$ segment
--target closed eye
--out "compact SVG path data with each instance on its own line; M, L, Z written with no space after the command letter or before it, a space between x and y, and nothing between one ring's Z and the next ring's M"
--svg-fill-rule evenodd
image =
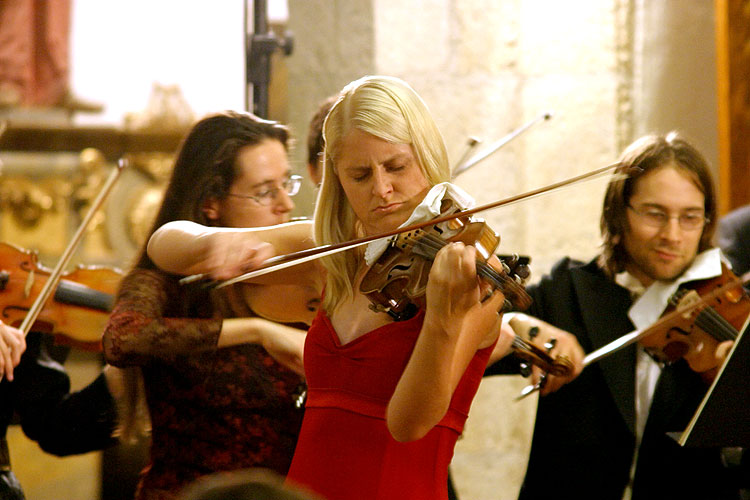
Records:
M356 168L348 170L348 174L353 181L357 182L361 182L365 180L369 177L371 173L371 169L367 168Z

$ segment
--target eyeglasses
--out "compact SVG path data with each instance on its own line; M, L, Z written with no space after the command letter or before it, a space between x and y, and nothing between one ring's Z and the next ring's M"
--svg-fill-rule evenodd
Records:
M230 193L226 196L230 196L240 198L251 199L263 206L271 205L276 199L281 190L285 191L289 197L296 195L299 191L301 185L302 177L298 175L291 175L289 178L282 182L280 187L275 187L261 192L255 195L243 195Z
M652 208L647 208L638 210L628 204L628 208L641 218L645 224L652 227L661 228L665 227L672 218L677 219L681 229L690 231L699 229L710 221L703 214L697 213L685 213L678 215L669 215L664 211Z

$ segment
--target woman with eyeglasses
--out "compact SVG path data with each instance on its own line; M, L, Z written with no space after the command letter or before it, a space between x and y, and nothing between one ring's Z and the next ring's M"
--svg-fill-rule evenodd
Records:
M124 278L103 339L106 362L119 367L133 367L141 372L151 424L150 463L141 475L136 499L174 499L180 489L200 476L220 471L262 466L285 475L290 464L302 418L300 395L304 392L301 357L305 331L273 322L275 297L299 294L298 310L285 309L285 319L307 325L313 319L321 291L313 286L280 285L256 294L260 288L246 283L212 292L199 284L180 286L179 277L157 269L143 249L133 270ZM299 189L300 177L291 174L287 156L288 131L283 125L243 113L227 112L205 117L194 126L183 141L162 204L153 224L154 229L171 220L186 219L212 226L245 227L273 225L288 221L294 205L291 198ZM129 385L134 386L136 377L128 376ZM124 425L134 420L126 417Z

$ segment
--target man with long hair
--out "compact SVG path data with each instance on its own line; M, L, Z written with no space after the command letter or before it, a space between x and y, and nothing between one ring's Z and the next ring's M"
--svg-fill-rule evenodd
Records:
M564 258L539 283L527 289L534 301L530 309L511 323L517 332L542 332L554 335L574 334L584 351L591 352L635 329L646 327L660 316L668 304L654 299L671 295L681 283L721 275L721 253L711 246L716 224L716 198L708 164L699 152L675 132L664 135L648 135L637 140L624 151L605 195L601 220L603 243L601 254L587 264ZM685 429L707 389L708 373L697 373L684 359L666 366L653 360L640 345L630 345L584 369L576 379L561 387L561 382L550 376L539 402L530 458L520 497L524 500L556 496L603 500L660 498L701 499L738 499L738 487L721 461L720 450L683 448L666 433ZM715 353L717 366L730 344L722 343Z

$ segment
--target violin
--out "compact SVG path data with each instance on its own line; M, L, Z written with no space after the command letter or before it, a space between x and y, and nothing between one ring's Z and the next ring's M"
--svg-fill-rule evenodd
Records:
M461 242L475 247L478 253L477 274L497 289L501 289L507 298L503 310L517 309L524 310L532 303L523 286L523 279L528 276L528 267L523 278L518 275L511 276L511 268L503 262L503 270L498 271L487 263L500 241L500 237L481 220L467 217L457 217L442 223L398 234L380 258L370 268L363 278L359 290L371 300L370 308L377 312L386 312L397 322L414 316L418 309L425 306L425 295L431 263L440 249L451 242ZM454 210L454 201L444 199L441 215Z
M305 325L309 327L316 314L321 302L321 292L317 287L298 285L263 285L243 284L242 286L226 288L225 298L230 308L222 313L227 317L241 317L256 316L279 323ZM220 299L218 307L222 308L222 302ZM279 297L285 297L282 302Z
M674 315L674 319L658 327L651 333L639 340L651 357L665 363L672 363L682 358L688 363L692 370L698 373L708 373L710 379L719 367L720 360L716 360L716 351L719 344L724 341L736 339L742 327L750 314L750 297L742 286L730 287L725 291L717 294L711 292L722 286L740 280L722 262L722 275L713 278L686 283L671 296L663 317L679 309L698 304L685 313Z
M53 297L44 304L31 329L53 335L56 342L91 351L101 351L101 337L114 301L114 296L123 276L119 270L105 267L80 266L73 271L63 274L54 291ZM33 303L50 277L50 270L40 265L36 253L7 243L0 243L0 320L17 328L23 322Z
M483 220L461 215L439 223L398 234L387 249L369 269L361 281L360 291L371 300L370 308L377 312L386 312L397 322L414 316L419 309L424 307L427 283L431 264L439 250L448 243L460 241L477 249L477 273L479 277L491 284L494 289L500 289L505 296L504 311L527 309L531 303L531 297L526 293L523 283L529 275L528 267L516 257L501 261L502 269L498 270L487 263L499 244L500 238ZM546 352L520 337L515 337L512 347L515 354L526 361L541 367L544 371L559 376L566 376L572 369L572 362L563 356L554 359ZM453 201L445 199L441 208L441 220L443 215L460 210Z

